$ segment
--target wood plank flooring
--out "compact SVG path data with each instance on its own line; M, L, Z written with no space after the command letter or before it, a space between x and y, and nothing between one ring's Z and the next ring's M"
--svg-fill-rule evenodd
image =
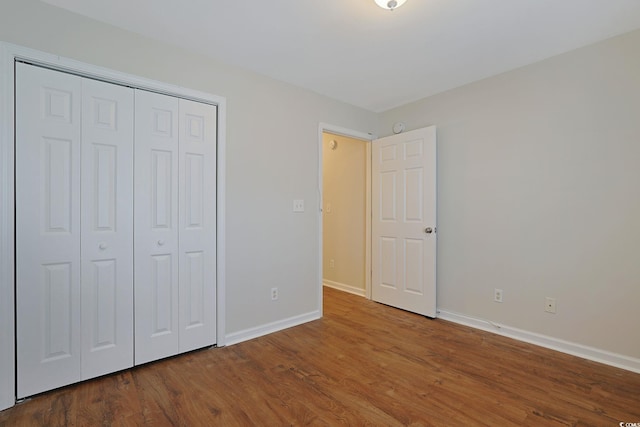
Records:
M43 394L0 413L1 426L294 426L302 425L437 426L588 426L618 426L621 422L640 423L640 375L440 320L433 320L398 310L332 289L325 289L324 319L225 348L203 350L165 360Z

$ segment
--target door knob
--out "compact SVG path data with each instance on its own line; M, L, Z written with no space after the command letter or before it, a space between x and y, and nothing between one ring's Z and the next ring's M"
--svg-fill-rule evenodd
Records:
M100 243L99 245L99 249L101 250L105 250L107 248L107 244L105 243Z
M426 227L428 228L425 228L425 233L427 234L431 234L433 231L434 230L430 227Z
M165 243L165 241L161 239L160 240L159 239L157 243L158 245L159 246L163 246Z

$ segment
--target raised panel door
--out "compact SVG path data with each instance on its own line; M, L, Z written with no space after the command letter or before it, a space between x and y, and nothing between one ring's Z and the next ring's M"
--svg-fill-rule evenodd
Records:
M179 234L180 318L179 351L183 352L215 344L216 340L216 142L217 135L216 106L180 99L179 104L179 131L180 139L179 162Z
M79 77L20 63L16 63L16 237L16 280L17 398L31 395L79 381L81 377L80 290L80 205L81 81Z
M436 218L436 139L435 126L375 140L372 145L372 299L382 303L432 317L436 317L436 236L435 232Z
M135 363L139 364L173 355L178 353L179 316L178 223L178 169L179 147L178 120L178 98L137 90L135 94L135 124L134 221L135 289L134 296L135 318Z
M133 89L88 79L82 79L82 215L82 378L87 379L133 366L133 158L134 128Z

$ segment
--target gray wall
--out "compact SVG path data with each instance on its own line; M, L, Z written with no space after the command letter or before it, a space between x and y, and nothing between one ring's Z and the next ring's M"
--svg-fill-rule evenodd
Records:
M377 134L390 135L393 122L404 121L409 129L438 125L438 308L483 319L636 358L640 357L639 321L640 287L640 116L640 31L619 37L413 103L384 113ZM557 297L557 315L544 313L544 297ZM504 304L493 303L493 288L504 289Z
M226 248L227 290L226 324L228 334L319 310L319 280L321 273L319 264L318 147L318 127L320 121L368 133L375 127L376 114L329 99L305 90L226 65L196 54L148 39L33 0L3 0L0 10L0 40L133 74L227 97L227 244ZM292 214L292 200L305 198L306 213ZM279 299L275 303L270 300L270 287L279 287Z

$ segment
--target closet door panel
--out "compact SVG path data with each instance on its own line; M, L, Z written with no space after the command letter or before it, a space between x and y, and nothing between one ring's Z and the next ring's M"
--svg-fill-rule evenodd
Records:
M179 103L180 115L179 132L180 136L179 223L180 318L179 351L183 352L215 344L216 340L216 171L216 158L217 118L216 106L180 99Z
M133 146L134 130L133 89L88 79L82 79L82 208L82 378L87 379L133 366Z
M135 265L135 363L139 364L176 354L178 350L179 317L178 246L178 140L178 98L137 90L135 94L135 175L134 180L135 202L135 235L134 239Z
M81 81L79 77L24 64L16 63L16 311L17 361L17 397L21 398L81 380L80 363L80 144L81 131L80 118Z

